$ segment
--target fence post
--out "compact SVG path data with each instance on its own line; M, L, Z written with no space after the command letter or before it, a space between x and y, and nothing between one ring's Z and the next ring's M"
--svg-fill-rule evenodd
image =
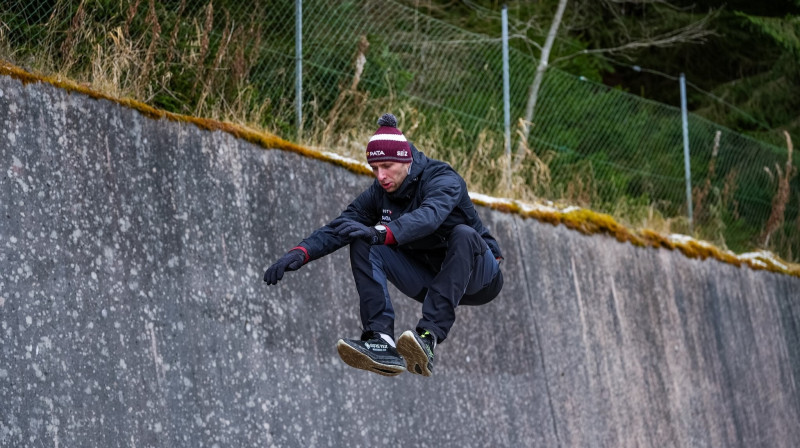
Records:
M302 142L303 130L302 103L302 0L295 0L296 31L295 40L296 66L296 115L297 137L298 142Z
M507 186L510 194L512 184L511 161L510 113L510 92L509 69L508 27L507 8L507 3L502 6L502 47L503 81L503 101L504 121L505 153L507 160Z
M688 209L689 233L693 235L693 210L692 199L691 174L690 157L689 144L688 121L686 89L685 74L681 72L680 77L681 110L682 114L683 144L684 152L685 179L686 187L686 196Z

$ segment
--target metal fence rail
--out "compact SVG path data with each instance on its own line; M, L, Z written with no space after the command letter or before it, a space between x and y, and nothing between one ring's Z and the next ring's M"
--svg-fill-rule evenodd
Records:
M168 110L242 122L328 149L359 156L379 114L391 109L400 117L402 130L426 152L451 162L483 193L544 198L588 207L610 214L627 225L653 227L662 230L689 233L680 108L647 100L552 68L545 75L524 159L509 177L504 151L502 43L499 36L478 35L437 20L394 0L304 0L302 6L302 97L297 97L295 1L173 0L157 2L150 0L58 0L50 2L11 0L0 3L0 56L29 69L64 75L120 96L129 96ZM800 184L788 150L737 133L690 113L688 117L694 234L736 251L765 247L792 261L800 260ZM510 106L512 124L522 116L536 65L535 58L511 47L509 54ZM788 194L779 194L781 184L789 186ZM303 120L298 122L298 98Z

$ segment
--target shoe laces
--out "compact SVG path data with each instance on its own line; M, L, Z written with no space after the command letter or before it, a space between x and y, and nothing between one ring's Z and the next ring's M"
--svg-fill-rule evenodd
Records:
M435 335L428 330L425 330L419 334L420 338L428 343L432 349L435 347L436 343L436 339Z

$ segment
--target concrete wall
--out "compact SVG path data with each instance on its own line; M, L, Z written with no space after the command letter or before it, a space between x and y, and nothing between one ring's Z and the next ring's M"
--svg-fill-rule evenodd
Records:
M23 85L12 78L0 77L0 339L0 446L21 447L477 446L607 447L664 446L791 447L800 439L800 278L686 258L677 252L634 247L603 236L585 236L567 229L485 209L480 211L506 251L506 286L500 298L485 307L461 308L449 340L440 346L434 378L406 374L390 379L347 367L336 357L335 340L360 334L355 291L345 249L287 275L276 288L261 282L263 270L286 250L336 214L372 180L338 167L279 150L264 150L220 132L203 131L190 124L151 120L128 108L39 84ZM396 292L397 332L415 324L420 306Z

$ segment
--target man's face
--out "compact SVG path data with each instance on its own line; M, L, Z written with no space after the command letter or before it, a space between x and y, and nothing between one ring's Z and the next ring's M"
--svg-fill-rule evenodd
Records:
M370 164L374 174L385 191L390 193L397 190L407 176L410 163L403 163L387 161L383 162L378 162Z

